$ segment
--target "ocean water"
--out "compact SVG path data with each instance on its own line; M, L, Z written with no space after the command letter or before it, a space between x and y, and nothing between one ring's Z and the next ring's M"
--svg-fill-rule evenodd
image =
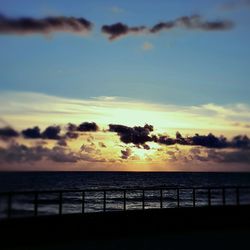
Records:
M98 189L108 189L131 188L138 190L126 191L126 209L142 209L143 203L143 194L141 188L173 187L173 189L163 189L162 194L162 208L178 207L177 195L177 191L174 187L183 188L179 192L179 206L184 207L193 206L193 190L184 188L195 187L199 188L211 187L211 201L211 205L223 205L223 189L213 189L212 187L246 186L250 186L250 173L195 173L173 172L1 172L0 177L0 218L6 217L8 212L8 197L1 192L60 190L80 190L77 192L67 192L62 194L62 213L81 213L83 208L83 204L82 190L88 189L89 191L84 193L84 212L99 212L104 210L109 211L124 210L124 192L120 191L110 191L106 193L106 200L104 209L104 192ZM34 214L34 194L17 194L12 196L11 216L30 216ZM37 202L37 215L55 214L59 213L59 192L53 193L40 193ZM160 208L161 204L161 195L160 190L147 190L144 194L144 205L145 209ZM208 189L197 189L195 193L195 206L208 206ZM225 194L225 201L227 205L237 203L236 188L227 188ZM240 189L240 193L239 200L240 204L250 204L250 188L246 189Z

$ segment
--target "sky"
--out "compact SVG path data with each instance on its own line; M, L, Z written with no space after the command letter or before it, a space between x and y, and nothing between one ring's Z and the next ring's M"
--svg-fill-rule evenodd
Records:
M234 0L214 1L197 0L183 1L179 0L97 1L62 1L0 0L0 170L19 170L146 171L250 171L250 86L249 82L250 34L249 30L250 16L250 0Z

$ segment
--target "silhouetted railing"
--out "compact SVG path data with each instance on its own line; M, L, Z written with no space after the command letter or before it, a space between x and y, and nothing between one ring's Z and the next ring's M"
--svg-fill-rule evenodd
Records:
M170 208L206 206L246 205L250 205L250 186L231 186L229 187L160 187L138 188L114 189L96 189L74 190L33 191L13 192L5 192L0 193L0 212L1 218L9 218L19 216L33 216L54 214L79 213L101 212L112 211L124 211L134 209L163 209Z

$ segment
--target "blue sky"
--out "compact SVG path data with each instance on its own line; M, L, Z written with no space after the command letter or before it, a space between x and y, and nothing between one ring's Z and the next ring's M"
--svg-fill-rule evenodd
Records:
M116 96L125 97L158 103L181 105L196 105L210 103L223 104L245 103L250 104L249 97L250 86L249 81L250 35L249 31L250 9L247 4L234 10L226 11L221 8L227 1L109 1L12 1L2 1L0 12L4 15L10 17L19 17L26 16L36 18L41 18L49 15L83 17L93 22L95 26L90 35L84 37L68 33L53 34L50 38L38 34L21 36L15 35L1 35L0 40L0 91L22 91L43 93L51 95L74 98L87 98L99 96ZM160 21L165 21L192 14L199 14L208 20L227 19L234 21L236 26L230 31L186 31L181 29L165 32L155 35L147 35L129 36L110 42L100 31L101 25L122 22L128 25L146 25L151 26ZM144 43L152 44L152 49L148 50L142 49Z

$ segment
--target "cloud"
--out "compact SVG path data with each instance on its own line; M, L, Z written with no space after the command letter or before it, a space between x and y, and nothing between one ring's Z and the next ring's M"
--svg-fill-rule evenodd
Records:
M57 140L61 138L60 137L59 135L61 130L60 126L50 126L46 128L41 135L42 135L42 138L47 139Z
M77 162L79 158L79 157L72 152L66 152L64 148L59 147L55 147L51 149L41 146L29 147L25 145L16 143L12 143L8 148L0 148L0 162L7 162L9 163L16 162L20 163L25 162L39 161L43 159L51 160L57 162Z
M207 134L209 135L202 135L196 134L195 136L188 138L189 142L187 143L190 145L197 145L206 147L211 148L222 148L229 147L230 145L227 141L225 137L221 136L222 137L217 137L215 136L211 133Z
M103 25L101 30L104 34L108 35L108 39L112 41L123 36L129 35L140 34L153 34L158 33L162 31L168 31L177 28L181 28L189 30L215 31L220 31L229 30L234 27L234 22L227 20L219 20L209 21L203 20L202 16L196 15L191 16L184 16L168 21L164 22L160 22L156 24L151 28L144 26L138 26L130 27L123 23L117 23L109 25Z
M228 163L237 163L250 164L250 149L237 149L239 148L233 149L214 149L208 148L210 149L198 148L192 148L189 152L190 156L189 157L190 160L195 160L203 162L207 162Z
M99 129L98 125L94 122L84 122L79 125L74 124L72 123L68 123L67 128L68 131L71 132L77 132L75 131L84 132L95 132L99 130Z
M152 50L154 47L154 45L153 44L148 42L144 42L142 46L142 49L146 51Z
M54 17L49 17L38 19L29 17L15 18L11 18L0 15L0 34L11 34L22 35L35 34L35 33L47 35L56 32L67 32L81 34L86 34L91 30L92 26L91 22L83 18L67 17L62 16Z
M77 128L77 131L86 132L95 132L99 130L99 128L95 122L85 122L81 123Z
M177 144L191 146L200 146L208 148L227 148L250 149L250 140L247 135L238 135L229 140L224 136L215 136L214 134L210 133L206 135L201 135L197 133L193 136L189 136L183 137L180 132L177 131L175 137L160 134L156 135L151 134L154 129L152 125L137 126L131 127L119 124L109 124L108 132L116 132L119 136L121 141L126 144L133 143L136 147L148 150L151 148L145 143L152 142L169 146ZM41 134L39 126L25 129L21 132L25 139L44 139L59 140L58 145L67 146L66 139L77 139L79 136L79 132L97 132L99 129L98 125L94 122L84 122L79 125L76 125L72 123L68 123L65 134L60 135L61 130L60 126L48 126ZM7 127L0 129L0 138L4 139L12 137L18 137L19 133L11 127ZM104 148L107 146L102 142L98 142L99 147ZM93 137L89 136L86 141L93 143Z
M0 128L0 138L6 139L16 137L20 136L19 135L19 133L12 128L10 127L3 127L5 128Z
M22 131L22 133L25 138L29 138L34 139L41 138L40 128L36 126L37 127L32 128L28 128Z
M121 155L122 153L121 158L124 159L128 159L131 155L132 154L132 150L129 148L124 149L126 150L121 150Z
M78 130L77 129L77 125L76 125L72 123L68 123L67 128L68 131L71 132Z
M74 132L69 131L65 133L65 137L69 139L77 139L79 136L79 134Z
M232 138L232 140L228 140L226 137L222 136L217 137L211 133L207 135L203 135L195 134L194 136L182 137L182 136L178 131L176 134L176 138L172 138L166 135L156 137L156 141L160 144L168 145L175 145L175 144L191 146L201 146L207 148L227 148L246 149L250 149L250 139L245 135L239 135Z
M45 139L60 140L62 141L57 143L60 145L66 144L66 139L77 139L79 136L78 131L83 132L95 132L99 129L96 123L92 122L93 123L85 122L83 123L82 123L78 126L74 124L70 123L68 124L67 129L68 130L65 134L61 136L60 133L61 129L60 126L48 126L41 134L40 127L36 126L32 128L28 128L21 131L21 133L25 139ZM14 137L18 137L19 135L20 134L13 129L9 127L7 127L5 128L0 129L0 136L1 138Z
M101 30L104 34L108 35L108 39L111 40L111 41L126 35L131 34L140 34L147 30L145 26L140 26L130 27L120 22L110 25L103 25L101 29Z
M220 31L232 29L234 25L232 21L226 20L206 21L203 20L201 16L197 15L192 15L194 16L183 16L171 21L163 22L158 23L155 25L150 29L150 33L157 33L164 30L166 31L170 30L174 28L184 28L190 30L197 30L195 29L206 31Z
M0 147L0 162L3 163L20 163L18 164L46 160L50 160L55 162L66 163L76 163L81 161L94 162L105 162L108 160L93 155L93 156L87 153L75 152L72 151L68 148L64 146L56 146L52 148L48 148L43 146L44 145L30 146L30 147L26 145L17 143L12 141L7 148Z
M239 136L235 136L230 143L231 147L236 148L246 149L250 149L250 139L245 135L237 135Z
M0 14L0 34L13 34L17 35L40 34L46 35L57 32L67 32L77 34L85 34L91 31L93 24L84 18L69 17L61 16L52 16L38 19L38 18L25 17L19 18L11 18ZM164 30L168 31L175 28L183 28L189 30L218 31L228 30L233 28L234 25L232 21L226 20L205 21L200 15L194 15L192 16L182 16L170 21L160 22L151 27L147 27L143 25L130 27L126 24L119 22L109 25L103 25L101 29L102 33L106 34L109 40L111 41L127 35L144 34L154 34ZM122 12L122 9L113 6L110 10L114 13L118 13ZM145 44L146 49L152 48L152 46Z
M160 136L157 138L157 142L160 144L168 145L172 145L176 144L176 140L166 135L167 136L163 135L165 136Z
M109 124L109 131L111 132L115 132L120 136L120 140L125 143L128 144L128 143L132 143L138 146L142 145L143 146L144 146L146 142L150 142L155 140L154 136L150 136L150 134L153 130L153 126L148 124L144 125L144 127L139 126L131 127L126 126L117 124Z
M32 127L34 128L28 128L21 131L23 132L21 132L24 137L24 138L31 139L40 139L38 138L45 139L63 140L70 139L77 139L79 135L71 130L72 129L71 125L67 127L69 131L64 134L66 135L62 136L58 135L60 134L61 128L58 126L50 126L45 129L41 134L40 129L38 126ZM59 141L58 143L60 143ZM62 144L62 141L61 142Z

